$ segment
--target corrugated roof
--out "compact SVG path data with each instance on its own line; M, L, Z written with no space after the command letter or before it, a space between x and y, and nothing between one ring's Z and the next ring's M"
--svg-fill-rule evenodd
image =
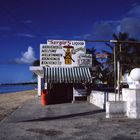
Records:
M90 68L80 67L65 68L59 67L46 67L45 75L45 79L47 83L91 83L92 81L91 75L89 69Z

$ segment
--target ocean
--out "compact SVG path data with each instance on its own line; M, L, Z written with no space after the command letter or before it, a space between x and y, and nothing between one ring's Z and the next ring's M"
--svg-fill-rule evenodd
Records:
M0 85L0 94L4 94L9 93L23 91L30 90L34 90L36 86L37 85Z

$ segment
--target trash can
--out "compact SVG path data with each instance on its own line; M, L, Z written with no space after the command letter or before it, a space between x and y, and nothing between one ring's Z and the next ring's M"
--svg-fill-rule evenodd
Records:
M42 106L48 105L48 94L47 89L43 89L42 91L41 100Z

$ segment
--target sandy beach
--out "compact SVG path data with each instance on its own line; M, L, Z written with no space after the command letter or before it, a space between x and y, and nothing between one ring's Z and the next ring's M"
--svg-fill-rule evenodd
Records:
M5 118L5 117L11 113L16 109L21 106L26 102L30 100L35 98L37 95L37 91L31 90L27 91L23 91L14 93L3 94L0 94L0 121Z

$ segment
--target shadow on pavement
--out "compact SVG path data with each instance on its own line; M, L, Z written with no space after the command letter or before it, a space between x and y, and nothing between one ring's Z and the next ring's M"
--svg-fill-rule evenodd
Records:
M20 122L31 122L44 121L55 120L59 119L63 119L75 117L82 116L91 115L99 113L105 112L105 110L97 110L93 111L85 112L81 113L71 114L58 116L50 117L46 117L34 119L29 120L19 121Z

